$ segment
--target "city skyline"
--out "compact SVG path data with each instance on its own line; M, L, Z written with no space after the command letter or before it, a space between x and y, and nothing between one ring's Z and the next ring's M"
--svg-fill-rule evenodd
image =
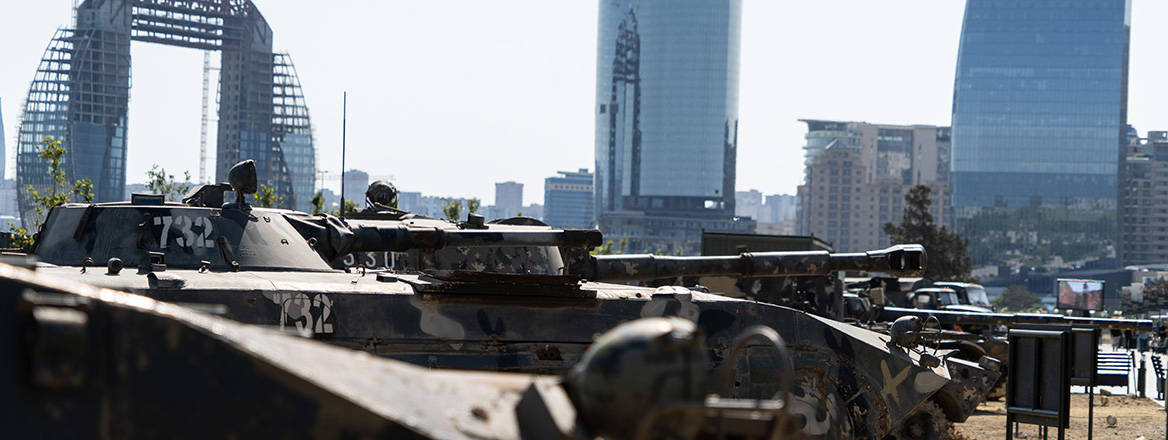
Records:
M348 143L350 164L371 157L369 173L396 176L400 189L478 198L491 204L494 181L513 180L525 183L531 200L542 199L542 179L556 170L592 167L595 52L597 3L480 5L460 4L455 9L467 12L443 21L438 19L452 8L416 3L367 4L362 2L337 2L318 14L300 2L256 1L277 32L277 46L294 54L314 121L322 166L334 176L340 168L340 93L347 83L350 91ZM906 2L894 5L870 5L849 0L795 5L744 2L739 151L736 189L791 194L802 179L801 152L804 131L796 119L813 118L948 125L963 2ZM197 171L201 52L140 45L134 48L134 89L131 101L127 182L141 182L153 162L172 172ZM30 43L6 47L6 69L0 70L0 86L8 145L12 146L19 106L44 44L57 26L68 25L70 1L14 3L0 26L0 38ZM1168 40L1168 30L1157 30L1153 21L1168 11L1168 6L1137 0L1133 4L1129 122L1137 127L1160 128L1168 113L1155 103L1168 98L1168 86L1158 86L1155 76L1163 62L1154 59L1158 41ZM329 49L334 42L411 40L411 44L389 45L394 59L415 59L430 69L394 70L388 61L367 61L358 68L343 67L356 48ZM452 158L453 178L433 178L425 168L400 165L425 160L436 147ZM853 30L838 36L824 35L818 48L789 43L827 24ZM520 116L503 111L480 111L503 105L547 110ZM166 107L166 102L176 107L174 122L161 123L149 115ZM280 34L279 28L343 29L347 32ZM491 67L470 75L456 68L460 59ZM496 22L489 26L467 16L484 16L527 27L513 30ZM387 137L375 130L387 121L403 134ZM524 92L516 96L515 66L523 67ZM367 79L360 73L373 69L391 76L389 81ZM169 155L152 146L161 142L178 146ZM462 136L435 128L444 124L457 124ZM482 41L467 40L458 28L483 36ZM486 83L504 84L496 90L481 90ZM469 171L487 164L493 172ZM548 21L531 23L532 13ZM345 16L358 8L369 14ZM538 52L539 60L519 58ZM876 13L883 17L878 24L869 18ZM507 154L490 154L505 146Z

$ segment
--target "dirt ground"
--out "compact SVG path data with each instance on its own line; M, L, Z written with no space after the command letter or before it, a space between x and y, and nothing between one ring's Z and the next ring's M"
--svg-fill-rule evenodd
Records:
M1133 440L1141 438L1149 440L1167 438L1165 432L1166 415L1164 408L1148 399L1128 396L1106 396L1107 405L1103 406L1101 399L1105 396L1095 395L1093 439L1120 439ZM984 403L966 422L954 425L955 439L977 440L988 439L998 440L1006 438L1006 414L1003 400ZM1070 427L1066 432L1068 439L1087 439L1087 394L1072 394L1071 399ZM1039 439L1040 428L1035 425L1021 425L1020 434L1014 435L1016 439ZM1114 427L1108 427L1107 416L1114 416L1117 421ZM1053 428L1049 428L1049 439L1057 439L1057 431Z

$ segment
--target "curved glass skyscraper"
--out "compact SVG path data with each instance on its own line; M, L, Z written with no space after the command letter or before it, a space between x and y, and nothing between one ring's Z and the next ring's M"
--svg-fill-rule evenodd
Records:
M631 0L600 0L599 14L595 150L596 166L595 205L602 229L623 237L622 231L606 228L605 213L654 217L676 217L731 220L734 212L735 166L738 114L738 86L741 10L741 0L712 1L690 0L664 2ZM647 231L658 227L650 224L643 226Z
M1011 257L1061 255L1066 258L1106 256L1114 237L1118 163L1125 136L1130 0L1071 0L1051 2L1012 0L967 0L955 80L952 122L952 195L959 228L970 239L975 262L1002 262Z
M225 181L228 168L242 159L255 159L260 183L270 186L282 199L282 207L308 210L315 183L315 150L306 103L290 56L272 52L273 32L264 17L250 0L84 0L77 6L75 28L58 30L45 51L32 82L23 110L16 148L18 189L30 186L43 191L52 184L47 163L37 155L46 136L60 141L67 152L61 163L69 181L90 178L97 202L121 200L126 189L127 119L130 88L130 43L138 41L220 52L218 145L216 181ZM42 217L25 190L19 192L24 226L31 227Z

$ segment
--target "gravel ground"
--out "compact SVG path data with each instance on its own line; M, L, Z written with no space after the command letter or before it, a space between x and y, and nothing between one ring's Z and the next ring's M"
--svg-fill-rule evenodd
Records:
M1104 396L1096 395L1094 413L1094 439L1120 439L1133 440L1142 438L1147 440L1168 438L1165 433L1166 414L1164 407L1148 399L1128 396L1106 396L1107 403L1104 407L1102 400ZM1003 400L984 403L966 422L955 425L953 438L958 439L974 440L989 439L998 440L1006 438L1006 414ZM1066 432L1068 439L1087 439L1087 394L1072 394L1071 399L1070 427ZM1020 434L1015 435L1015 439L1038 439L1040 427L1034 425L1021 425ZM1109 427L1106 418L1113 415L1117 421L1114 427ZM1049 428L1049 438L1053 439L1057 438L1057 431L1053 428Z

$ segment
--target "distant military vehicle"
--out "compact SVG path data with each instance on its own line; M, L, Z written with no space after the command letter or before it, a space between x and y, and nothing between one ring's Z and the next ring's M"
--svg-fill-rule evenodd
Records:
M958 298L958 306L953 306L948 310L962 310L974 312L993 312L988 295L984 287L978 284L964 282L940 281L933 283L933 287L953 289L957 294Z
M695 322L704 339L710 369L723 366L736 336L756 325L772 326L789 344L796 370L789 409L804 434L822 438L883 438L887 435L915 437L938 435L946 419L963 420L998 377L991 364L939 359L918 347L893 344L887 336L781 306L711 294L702 289L667 286L648 288L606 282L723 274L757 276L821 275L842 270L868 270L911 275L923 271L924 251L915 245L861 253L831 254L827 252L755 253L713 257L593 256L587 252L602 242L598 230L556 230L523 218L486 224L480 216L456 223L422 217L393 209L385 195L370 190L369 210L346 218L248 206L243 195L255 188L254 168L245 161L232 169L229 184L201 185L176 204L155 196L135 196L129 203L71 204L54 208L48 215L35 252L46 263L40 271L176 303L213 305L231 320L310 332L320 340L430 367L559 374L575 366L596 336L622 323L644 317L676 316ZM755 346L734 363L731 388L723 395L734 398L769 398L777 394L782 380L775 351ZM351 268L345 261L380 256L393 269ZM232 191L236 200L223 203Z

